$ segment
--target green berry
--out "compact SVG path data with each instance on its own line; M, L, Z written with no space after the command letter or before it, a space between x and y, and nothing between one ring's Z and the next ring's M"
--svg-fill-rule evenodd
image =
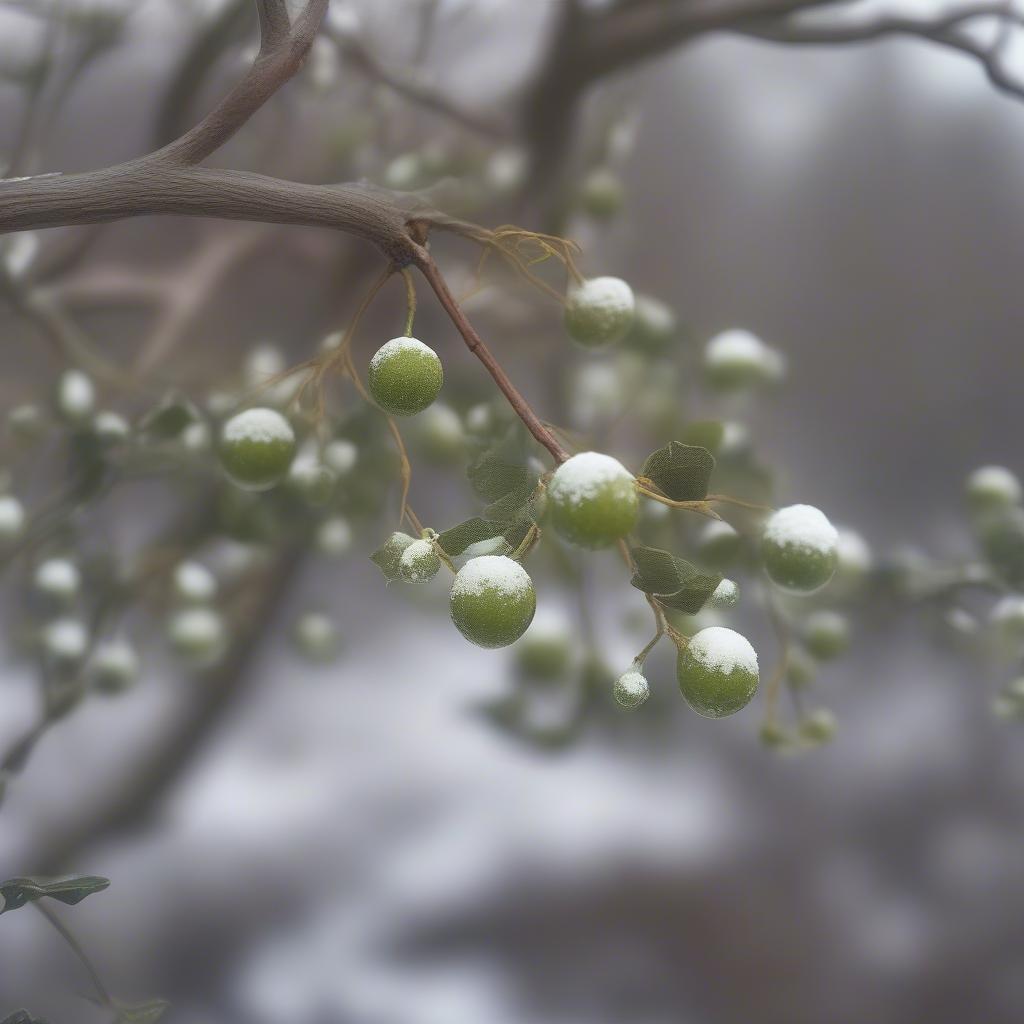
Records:
M389 580L395 579L401 575L400 568L400 559L406 548L415 542L415 538L402 532L397 531L392 533L384 543L372 557L374 561Z
M758 666L756 653L745 637L729 628L714 626L699 630L679 653L677 661L677 675L681 693L691 708L704 717L719 718L733 714L747 705L755 693L758 683Z
M652 354L663 352L676 340L679 332L679 324L675 313L670 306L651 296L637 294L635 298L635 313L632 327L625 341L632 348Z
M440 391L443 383L443 371L441 361L432 349L417 339L409 337L401 337L390 340L378 350L371 360L368 376L368 386L373 399L385 412L400 416L411 416L421 412L433 403Z
M441 561L431 542L425 539L415 540L405 548L399 559L399 571L404 581L412 583L426 583L436 575L441 566Z
M563 677L570 667L572 656L572 648L567 631L561 626L543 622L535 622L529 632L516 647L516 661L520 673L527 678L539 681L549 682Z
M309 611L300 616L294 627L294 642L299 652L312 661L326 663L334 660L340 649L340 640L337 629L333 621L324 613Z
M44 654L49 662L56 668L64 670L77 666L86 655L89 644L89 634L84 624L75 618L59 618L47 624L43 631L42 640Z
M804 640L809 651L816 658L822 661L830 660L845 652L849 645L849 624L844 616L835 612L824 610L814 611L807 619L804 628Z
M98 645L94 650L89 667L89 679L94 689L101 693L110 694L120 693L129 688L137 681L139 670L138 656L133 646L125 640L110 640Z
M182 609L173 615L168 626L168 636L173 647L181 656L198 665L207 665L216 660L223 651L226 644L226 629L222 618L218 612L211 608L203 606Z
M459 461L465 453L466 438L462 422L457 413L448 406L438 402L426 409L417 421L419 446L429 461L441 465L448 465Z
M587 175L582 184L579 197L582 208L593 217L599 219L608 219L618 213L622 206L624 194L622 185L617 176L609 168L596 168Z
M465 638L480 647L495 648L506 646L518 640L530 625L536 609L536 596L531 578L519 563L505 555L474 557L459 570L451 587L450 606L452 620Z
M813 681L817 674L818 664L803 648L795 646L790 649L786 663L786 677L790 685L798 689L806 688Z
M979 527L979 537L982 549L987 559L1000 575L1013 585L1024 584L1024 509L1018 506L1010 506L985 516Z
M840 599L846 599L856 595L862 591L872 568L873 560L871 549L861 535L849 528L838 527L837 552L837 569L829 590L830 596Z
M130 434L130 427L127 421L119 413L109 410L100 410L93 419L92 426L93 434L103 445L114 445L126 440Z
M977 469L968 476L965 486L966 496L971 510L975 513L987 513L1020 504L1022 497L1022 486L1016 475L1006 468L998 466L985 466Z
M759 741L766 747L773 749L785 749L792 746L793 739L790 734L774 721L765 721L759 729Z
M635 667L621 674L615 681L613 688L613 695L617 703L625 709L632 710L643 704L649 698L649 686L647 678Z
M272 488L286 476L295 453L296 443L294 432L287 419L275 410L266 407L250 408L235 415L224 424L221 436L220 457L223 468L233 482L246 490L260 491Z
M623 280L613 277L599 277L585 281L581 284L570 288L565 309L565 323L567 331L574 340L586 348L600 348L622 340L630 329L634 316L634 298L630 286Z
M347 476L353 469L358 461L359 451L355 443L348 439L340 438L330 442L324 447L323 456L323 462L339 477Z
M334 493L337 482L337 475L331 467L322 463L316 453L311 450L304 450L293 460L288 473L288 483L310 506L319 507L329 502Z
M554 528L568 540L587 548L600 548L608 546L627 535L635 526L639 510L639 500L634 477L614 458L601 453L585 452L571 457L556 470L547 488L548 504Z
M768 518L763 531L761 549L765 568L772 581L782 589L798 594L811 593L823 587L833 577L838 559L838 534L825 515L817 508L807 505L793 505L779 510Z
M27 403L12 408L7 416L7 427L17 440L28 443L38 440L46 430L46 419L43 412L38 405Z
M9 495L0 495L0 544L9 543L19 538L24 530L26 517L24 507L18 499Z
M705 524L698 535L696 543L697 552L702 562L711 567L721 569L731 565L739 555L742 545L742 537L730 524L720 520L712 520Z
M710 385L718 391L734 391L779 379L784 373L784 361L781 355L750 332L742 329L731 329L718 334L707 343L704 356L704 371Z
M813 745L820 745L830 742L835 736L837 729L837 721L833 713L826 709L820 709L811 713L800 722L799 729L799 736L806 743Z

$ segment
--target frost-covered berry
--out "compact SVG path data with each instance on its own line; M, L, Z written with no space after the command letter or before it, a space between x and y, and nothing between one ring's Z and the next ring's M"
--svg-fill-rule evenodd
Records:
M832 659L843 653L849 647L849 624L844 616L836 612L825 610L818 610L809 615L804 625L804 640L807 648L814 657L823 661Z
M524 568L511 558L498 555L473 558L462 567L456 575L450 594L450 611L453 622L467 640L483 648L504 647L517 641L530 625L536 611L536 597L532 580Z
M458 461L464 454L466 440L464 428L458 414L451 408L443 403L437 402L424 411L417 421L419 445L425 456L432 462L443 465Z
M1008 469L991 465L978 468L968 476L965 487L967 499L973 512L984 513L1020 504L1022 497L1022 486L1017 476Z
M340 516L334 516L323 521L317 528L315 540L317 550L332 557L339 557L350 550L352 542L352 530L348 520Z
M837 527L837 566L834 578L830 585L829 595L842 600L860 592L864 586L873 565L873 555L870 547L860 534L849 528Z
M368 388L375 402L385 411L393 415L411 416L421 412L433 403L440 392L444 377L441 361L433 350L422 342L412 337L399 337L386 342L374 355L369 365Z
M581 186L579 198L581 207L590 215L598 219L607 219L618 213L622 206L624 194L622 184L614 172L607 168L599 167L587 174Z
M173 576L174 591L177 598L184 603L193 604L203 604L212 601L217 594L218 586L217 579L207 567L196 561L188 560L180 563L175 569Z
M783 357L750 331L739 329L730 329L715 336L707 344L704 355L704 371L710 385L719 391L732 391L775 380L783 375L785 367Z
M388 538L373 557L389 580L400 575L400 559L406 548L415 542L415 538L403 532L395 531Z
M53 558L40 563L35 570L33 581L36 590L47 597L63 602L71 601L79 592L81 581L80 573L75 563L63 558Z
M93 414L95 403L95 389L91 378L80 370L71 369L64 372L61 376L58 383L56 404L59 414L67 421L74 424L82 424Z
M102 410L94 416L92 423L92 432L100 442L106 445L113 445L123 441L130 435L130 426L126 419L117 412L110 410Z
M742 547L742 537L730 524L720 520L711 520L702 527L696 541L696 550L702 562L711 567L723 569L734 562Z
M440 569L441 561L431 542L424 539L420 539L407 546L399 558L399 571L404 581L412 583L425 583L432 579Z
M709 598L709 603L713 606L719 608L727 608L736 605L740 596L739 586L736 582L727 578L723 578L720 582Z
M598 452L584 452L571 457L556 470L547 488L548 504L553 525L561 535L572 542L588 548L600 548L610 545L628 534L635 526L639 510L639 499L633 475L614 458Z
M82 622L73 618L59 618L48 623L42 632L42 644L45 657L57 667L66 668L77 665L87 653L89 642L88 630Z
M649 685L647 679L637 668L633 667L625 672L616 679L613 688L613 696L617 703L625 709L632 710L643 704L649 698Z
M89 677L92 687L97 691L108 694L120 693L129 688L137 681L139 670L139 658L134 648L128 641L121 639L104 641L95 648L89 666Z
M677 664L677 675L681 693L691 707L700 715L711 718L725 717L739 711L748 704L757 689L759 674L756 653L750 643L741 634L724 627L712 626L699 631L679 653Z
M601 348L619 341L625 337L633 323L634 313L634 298L632 290L626 282L616 277L597 277L570 288L567 298L564 318L567 331L576 342L587 348Z
M340 646L340 639L336 625L328 616L320 612L310 611L301 615L295 624L293 636L296 647L303 655L311 660L322 662L332 661L338 654Z
M786 507L772 514L766 522L762 536L761 551L766 570L772 581L782 589L799 594L811 593L823 587L833 577L838 559L838 533L821 510L812 506L799 504Z
M632 348L652 354L662 352L676 340L679 332L679 324L676 314L670 306L656 298L638 293L635 297L635 313L632 327L626 339L627 344Z
M220 614L215 610L205 605L180 609L171 617L168 628L168 637L173 647L180 655L197 664L209 664L221 654L225 646L227 637L225 624Z
M310 505L316 507L326 504L332 498L337 482L337 475L333 469L321 462L315 450L302 450L293 461L288 472L288 484Z
M527 634L516 647L516 664L521 674L530 679L548 682L563 677L570 667L572 656L572 647L568 631L563 621L538 617Z
M803 719L799 726L799 736L805 743L813 745L820 745L830 742L835 736L838 723L833 713L826 709L819 709L812 712Z
M288 471L295 453L296 443L294 431L286 418L275 410L265 407L246 409L232 417L224 424L221 435L220 457L223 468L231 480L244 489L258 491L272 488L284 478Z
M0 495L0 544L12 542L20 537L25 527L25 511L23 506L17 498L9 495Z

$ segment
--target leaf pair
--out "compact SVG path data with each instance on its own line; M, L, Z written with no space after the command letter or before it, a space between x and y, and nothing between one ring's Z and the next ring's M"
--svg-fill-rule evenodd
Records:
M635 571L631 579L631 585L653 597L661 606L693 615L700 611L722 580L720 575L703 573L690 563L661 549L639 546L630 549Z
M50 898L70 906L76 905L89 896L106 889L110 883L108 879L96 876L78 876L47 881L26 877L16 878L0 883L0 914L20 907L43 898Z

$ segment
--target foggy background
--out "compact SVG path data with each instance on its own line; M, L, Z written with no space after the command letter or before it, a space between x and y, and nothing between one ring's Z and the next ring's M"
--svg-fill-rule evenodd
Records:
M168 795L136 828L83 850L73 868L112 878L111 888L64 915L119 996L171 999L167 1020L184 1024L523 1024L640 1024L1019 1021L1024 1007L1020 731L989 714L995 684L975 662L934 640L926 617L889 610L859 620L852 652L822 674L822 697L840 719L838 738L824 749L781 759L757 743L758 702L730 721L707 722L670 699L551 757L515 744L469 710L509 685L509 655L475 650L447 628L442 580L431 585L433 603L399 597L364 556L378 541L362 535L344 564L304 564L250 668L253 683ZM1024 257L1024 105L994 92L975 63L915 39L830 49L789 48L711 36L610 82L638 110L636 149L624 166L626 209L611 226L574 225L587 273L612 273L671 303L701 342L726 326L747 326L788 356L788 381L751 419L761 455L780 470L779 501L809 501L864 534L878 553L908 542L952 557L971 550L960 498L965 473L990 461L1021 471L1020 273ZM33 873L49 839L134 765L166 713L196 681L152 671L123 699L88 703L47 736L0 811L0 877ZM306 262L266 249L228 283L168 366L187 385L269 337L301 359L313 332L329 329L339 282L315 271L327 251L318 233L274 228L310 254ZM156 9L79 84L46 156L46 170L98 167L146 150L152 103L183 39ZM469 3L430 61L444 83L474 106L496 105L535 58L554 3ZM71 956L40 918L26 911L0 919L0 1015L24 1004L55 1023L92 1020ZM224 225L146 220L106 228L88 260L162 259ZM4 406L46 395L59 367L6 308L2 328ZM626 665L636 646L620 625L623 603L642 606L610 552L593 556L595 599L610 663ZM313 598L338 618L347 647L341 661L318 669L298 660L286 642L287 621ZM542 406L541 353L559 327L550 311L543 329L484 331L512 377ZM15 736L33 706L31 686L13 664L1 688L0 736ZM404 52L386 28L414 4L391 0L365 15L377 53ZM423 291L421 319L447 364L470 359ZM226 164L274 127L286 94L213 161ZM416 475L417 504L457 510L461 492ZM654 690L675 694L672 663L659 649L648 672ZM292 141L274 156L273 173L300 175L301 155ZM573 615L568 595L539 588L541 614ZM774 644L764 622L752 617L748 633L768 667ZM110 351L131 351L132 324L109 321ZM236 72L225 65L196 108L204 111ZM0 93L0 135L13 120L16 96ZM655 730L639 721L648 712L667 719Z

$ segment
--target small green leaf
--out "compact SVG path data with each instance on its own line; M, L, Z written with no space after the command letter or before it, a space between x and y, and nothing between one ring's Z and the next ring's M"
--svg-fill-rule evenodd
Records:
M47 897L55 899L67 905L76 905L88 896L107 888L110 883L108 879L95 876L79 876L52 880L42 880L26 877L16 878L0 883L0 913L20 908L28 903Z
M378 567L389 583L399 578L399 564L403 551L413 542L414 538L401 532L392 533L384 544L371 554L370 558Z
M439 534L438 543L448 555L453 557L461 554L471 545L500 536L506 528L506 523L487 519L477 516L463 522Z
M183 396L172 394L164 398L162 402L143 416L139 423L140 430L155 440L170 440L179 436L187 427L201 419L201 415L193 403Z
M658 595L654 598L663 606L689 614L694 615L701 611L721 581L721 576L716 576L696 573L676 593L668 595Z
M478 495L489 502L495 502L511 492L524 491L528 493L532 488L536 479L525 466L512 463L492 452L487 451L470 466L467 474L471 484Z
M630 584L655 598L663 606L695 615L703 607L722 579L721 575L703 573L690 563L663 550L644 547L635 547L630 551L636 568Z
M694 501L706 498L710 476L715 464L714 458L706 448L674 441L655 451L646 459L640 475L648 478L668 497L677 501Z

